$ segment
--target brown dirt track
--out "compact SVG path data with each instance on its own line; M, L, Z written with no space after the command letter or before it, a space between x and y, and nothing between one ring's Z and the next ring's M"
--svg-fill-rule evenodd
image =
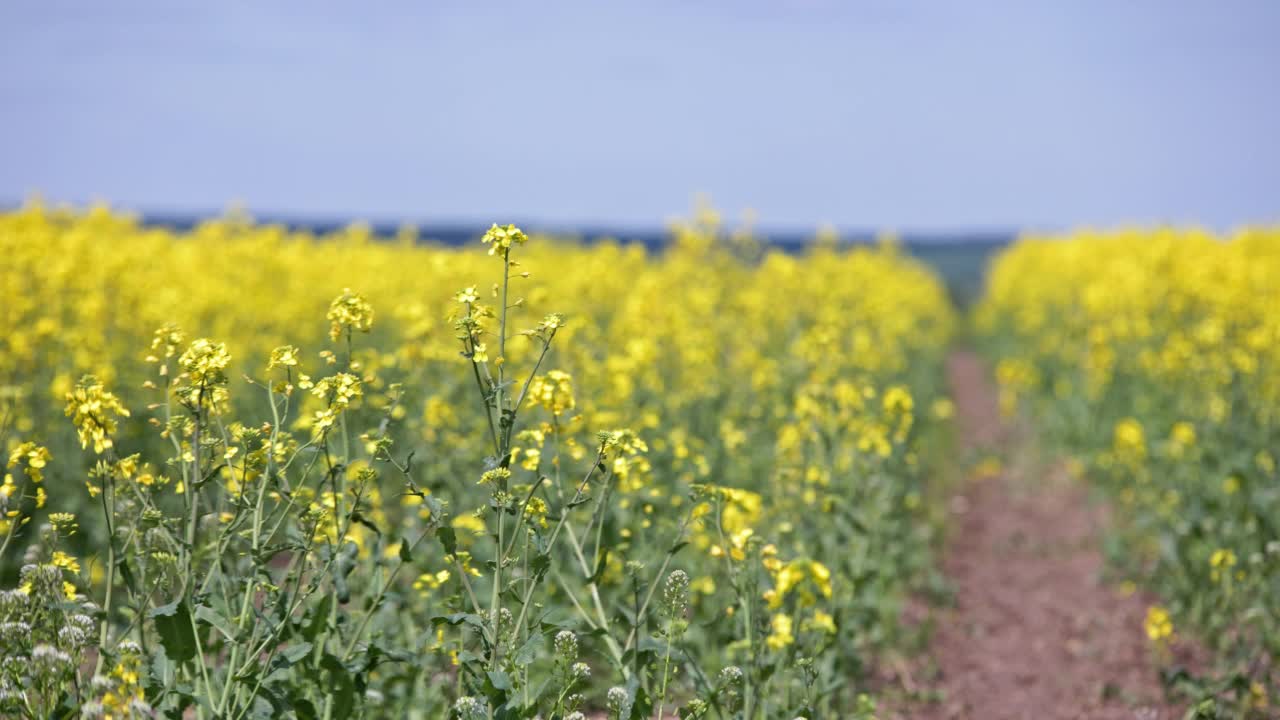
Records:
M1142 628L1147 603L1139 596L1125 597L1103 581L1104 564L1100 549L1100 513L1090 505L1084 491L1062 472L1019 460L1022 445L1000 421L994 390L981 361L971 352L955 352L948 367L963 455L990 453L1010 459L997 477L971 477L953 491L951 527L942 567L955 591L955 605L934 611L935 632L927 666L917 667L902 684L936 699L907 701L884 715L895 718L1013 720L1173 720L1182 714L1165 700Z

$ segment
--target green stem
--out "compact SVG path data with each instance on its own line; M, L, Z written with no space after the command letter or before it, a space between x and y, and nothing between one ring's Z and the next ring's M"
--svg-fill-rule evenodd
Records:
M367 612L353 634L342 657L343 662L349 659L359 639L363 634L371 620L399 573L404 567L406 563L401 561L392 571L375 597ZM429 533L424 532L408 547L411 554Z
M200 444L202 420L202 406L204 392L202 388L198 394L194 418L191 445L193 471L190 482L185 489L190 498L188 523L185 537L186 545L186 572L183 579L183 598L188 599L192 591L191 580L195 575L194 558L196 550L200 493L200 484L203 479L200 462Z
M103 509L108 535L108 555L106 573L105 593L103 609L104 617L100 632L99 646L95 666L94 675L101 674L105 661L105 654L108 644L111 621L110 617L112 606L116 560L115 555L115 546L114 527L112 521L113 507L109 506L108 497L111 493L112 484L110 476L104 481L101 496Z
M489 614L490 612L489 623L492 629L491 669L496 671L498 668L501 637L499 625L500 619L499 614L502 570L504 559L501 551L504 545L505 521L505 509L499 508L498 527L498 548L499 552L494 565Z
M660 694L660 701L658 711L656 717L660 719L664 717L664 710L667 693L669 674L670 669L671 647L673 640L672 636L674 623L674 618L669 618L667 623L666 634L666 646L664 654L664 662Z

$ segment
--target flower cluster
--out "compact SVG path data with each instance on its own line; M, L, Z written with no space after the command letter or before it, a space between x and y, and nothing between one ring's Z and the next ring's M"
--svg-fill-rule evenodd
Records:
M528 239L526 234L515 226L510 224L503 226L493 224L489 230L482 236L481 242L487 246L489 255L500 255L506 257L514 245L523 245Z
M342 294L331 302L327 315L330 325L329 337L336 341L345 333L355 332L367 333L372 329L374 318L374 312L371 305L364 296L347 288L343 290Z
M568 373L558 370L552 370L545 374L534 377L530 385L529 394L531 401L540 405L555 416L558 417L573 409L575 405L573 393L572 378Z
M106 389L103 383L93 376L85 376L66 397L65 415L70 417L77 430L82 448L86 448L92 445L95 453L102 454L113 447L112 437L118 430L117 419L123 417L127 417L131 414L116 395Z

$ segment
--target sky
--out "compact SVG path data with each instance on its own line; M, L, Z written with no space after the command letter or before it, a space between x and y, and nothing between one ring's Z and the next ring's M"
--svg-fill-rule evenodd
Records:
M0 5L0 204L14 204L36 192L50 202L102 201L143 212L215 212L238 202L257 214L470 224L512 220L565 226L655 226L688 211L695 193L704 193L730 217L752 209L762 226L951 231L1171 222L1216 226L1280 220L1280 4L1271 0L988 1L840 0L567 1L187 2L8 0Z

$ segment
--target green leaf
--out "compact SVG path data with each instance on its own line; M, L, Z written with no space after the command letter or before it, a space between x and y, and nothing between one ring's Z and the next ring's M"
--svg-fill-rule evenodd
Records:
M437 531L437 536L444 550L447 555L456 555L457 547L455 530L450 527L440 527Z
M155 608L150 612L166 654L175 663L184 663L193 660L196 654L197 644L190 613L184 600Z
M513 688L512 680L506 672L500 671L491 671L486 674L490 683L495 689L507 692L510 692Z
M203 605L197 605L195 613L196 619L205 623L216 629L225 637L228 642L234 642L236 637L237 632L235 626L226 618L211 607Z
M415 659L414 655L404 651L387 649L375 641L371 641L354 661L353 669L357 669L357 676L366 673L382 664L394 662L412 664Z
M452 626L457 626L465 623L481 629L485 627L484 621L480 616L470 613L452 613L454 614L437 616L431 618L431 622L435 625L448 624Z
M652 667L657 660L659 654L656 648L662 646L656 641L649 639L646 641L641 641L640 646L628 650L623 654L622 663L629 665L634 665L640 668L647 668Z
M256 695L266 701L269 708L269 713L265 712L266 708L262 708L260 704L255 703L256 708L250 717L282 717L287 715L292 708L292 704L273 687L269 685L264 684L257 688ZM257 682L249 682L250 687L254 686Z
M534 718L538 717L538 711L542 698L547 692L551 684L551 678L546 678L539 685L536 690L529 694L527 691L522 691L519 698L514 698L507 704L510 706L516 706L522 711L518 715L523 718ZM528 694L527 698L522 697L527 693ZM520 700L524 701L517 704Z
M484 693L493 708L506 710L506 703L514 688L511 677L505 671L488 671L485 676ZM510 713L501 713L499 717L510 717Z
M480 665L484 664L484 657L478 654L468 650L464 650L459 652L457 657L459 665L465 668L475 665Z
M633 675L627 684L628 700L624 705L624 711L628 706L631 712L626 716L628 720L648 720L653 714L653 705L644 688L640 684L638 678Z
M132 592L137 593L137 584L127 561L127 556L121 552L117 565L123 579L128 589Z
M316 710L313 703L308 699L295 694L292 701L299 720L318 720L319 714Z
M340 549L332 566L331 577L334 584L335 593L340 604L346 604L350 599L351 592L347 579L355 567L358 549L354 542L347 541Z
M321 632L327 626L333 600L332 595L325 593L319 604L313 607L309 621L303 628L301 634L305 640L313 642Z
M526 641L516 652L512 659L512 663L519 667L526 667L532 664L536 658L537 652L543 644L543 636L536 634L532 634Z
M532 575L536 578L540 578L551 568L551 559L549 553L541 553L534 556L530 564L530 568Z
M310 654L314 646L308 642L289 646L279 653L279 656L290 664L296 663Z
M605 547L602 551L593 574L589 579L589 583L597 583L604 573L608 566L608 558L610 553L609 548Z
M368 528L378 536L380 537L382 533L381 533L380 529L361 513L357 511L354 511L349 514L349 518L354 522L364 526Z
M334 700L332 717L340 718L351 717L355 698L355 686L349 671L334 655L326 653L321 660L320 667L327 673L328 687L332 692Z
M399 557L402 562L407 564L412 562L412 554L410 548L410 544L407 539L402 538L399 547Z

